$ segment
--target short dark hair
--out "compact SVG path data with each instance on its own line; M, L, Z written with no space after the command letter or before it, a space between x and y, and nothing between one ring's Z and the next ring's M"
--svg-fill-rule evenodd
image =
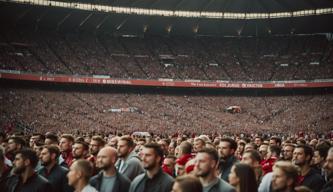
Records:
M52 143L57 143L58 144L59 143L57 135L51 134L46 134L45 139L48 139L52 141Z
M16 153L16 155L20 154L21 155L23 159L28 159L30 160L30 164L32 168L35 168L39 160L37 155L35 151L29 148L25 148L21 150Z
M64 138L73 143L74 143L75 139L74 138L71 134L64 134L60 136L62 137L60 138Z
M14 137L10 137L9 140L13 140L14 142L15 143L21 145L23 147L27 146L26 145L26 141L21 137L17 136L12 136Z
M144 145L145 148L149 148L153 149L156 155L161 157L161 163L164 155L164 153L160 145L156 143L149 143Z
M324 158L326 158L328 153L329 148L330 150L330 145L329 145L326 143L321 143L317 145L315 149L315 151L318 151L320 156Z
M60 150L57 146L51 145L49 146L44 146L43 149L47 149L50 154L56 154L56 157L57 159L60 155Z
M250 158L259 162L261 161L261 157L258 151L256 150L252 150L250 151L244 152L244 154L247 153L250 155Z
M305 156L310 156L310 158L309 162L310 162L314 154L314 152L311 146L306 144L304 145L297 145L296 148L302 148L304 150Z
M270 149L271 153L275 153L277 156L278 158L281 152L281 148L278 146L269 146L269 151Z
M280 143L277 145L281 145L281 138L276 136L273 136L269 139L272 140L273 140L277 143Z
M228 137L226 138L222 138L220 142L220 143L223 142L228 142L230 147L230 148L236 150L237 148L237 142L233 139Z
M125 135L121 137L120 136L119 141L122 140L127 142L128 147L135 147L135 143L133 139L133 138L128 135Z
M82 145L84 150L88 151L89 149L89 144L83 141L75 141L74 145L75 144L81 144Z
M217 150L214 148L210 148L204 147L204 148L198 151L198 153L204 153L208 154L211 158L217 162L219 162L219 158Z
M101 136L97 135L94 136L90 139L96 141L97 141L99 146L104 146L106 142L105 141Z

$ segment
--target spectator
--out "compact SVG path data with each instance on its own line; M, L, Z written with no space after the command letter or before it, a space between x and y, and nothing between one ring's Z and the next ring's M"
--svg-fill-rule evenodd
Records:
M200 151L199 150L195 158L196 161L195 166L195 173L197 177L199 177L200 180L203 186L203 191L206 192L217 192L219 191L232 192L236 190L229 184L223 180L219 178L217 174L218 172L219 161L219 157L217 151L214 149L209 148L205 148Z
M176 161L176 170L177 176L180 176L185 174L185 165L189 160L193 158L192 154L192 144L186 141L183 141L179 146L179 157Z
M173 177L177 176L176 175L175 169L176 161L176 157L172 155L169 155L165 158L164 158L162 166L163 171Z
M60 151L58 147L53 145L48 145L50 146L45 145L42 149L40 156L39 156L41 164L43 167L37 173L44 177L49 181L52 186L53 191L58 191L69 192L74 190L68 186L68 181L66 175L68 173L68 169L62 166L58 165L57 160L60 155Z
M143 191L160 192L167 192L171 191L173 183L173 178L167 174L162 171L161 167L163 156L163 152L161 148L158 144L155 143L145 144L142 152L143 154L143 166L146 172L138 176L132 181L129 192L139 192Z
M58 145L59 143L57 135L50 133L48 134L46 134L44 144L47 145Z
M263 175L262 167L261 167L260 163L261 159L260 158L260 153L259 155L258 151L252 150L254 151L249 151L244 153L242 158L241 163L247 164L251 166L253 169L255 173L257 183L260 183L261 179L261 178Z
M202 192L203 190L202 184L201 183L199 179L193 176L189 176L187 175L185 176L181 176L176 178L172 188L172 191L170 192Z
M333 147L331 147L328 152L325 163L323 167L324 167L327 178L327 182L324 186L323 188L323 192L328 192L333 191Z
M13 161L16 153L24 148L26 144L25 140L21 137L15 136L11 137L10 137L8 141L8 145L6 157L10 160Z
M102 171L101 172L90 179L90 182L91 186L95 187L99 192L110 192L108 191L117 192L128 192L130 185L130 180L126 177L119 173L115 167L115 165L117 158L117 151L116 149L112 147L106 146L100 150L97 156L96 167L100 169Z
M257 182L253 168L249 165L240 163L234 164L229 175L229 183L233 186L234 186L237 192L257 192Z
M79 159L85 159L89 158L89 144L83 141L78 141L74 142L74 144L72 148L72 151L73 157L75 161Z
M318 144L314 151L314 155L313 155L311 167L313 167L317 172L318 173L323 177L325 176L323 166L324 165L327 154L330 147L327 143L322 143Z
M295 166L289 161L279 161L274 165L273 170L272 186L272 190L273 192L277 191L282 192L287 192L294 191L294 189L297 184L298 172L298 168Z
M239 162L236 156L235 157L235 152L237 148L237 144L236 141L230 138L222 138L219 145L219 152L221 160L220 163L220 168L221 178L226 181L228 182L228 177L230 173L231 169L234 164Z
M196 139L195 137L194 144L194 148L193 146L194 152L195 152L199 151L205 147L206 143L204 139L197 137Z
M271 146L275 146L280 147L281 145L281 138L277 137L278 136L274 136L270 138L269 145Z
M90 162L84 159L80 159L72 163L69 171L67 175L68 179L68 184L76 189L75 190L75 191L84 192L97 192L97 190L88 183L89 180L93 173L93 168Z
M284 145L283 148L283 153L282 160L287 161L292 161L293 153L295 146L294 144L288 143Z
M0 146L0 189L5 189L5 185L7 180L7 178L10 174L11 167L9 167L9 166L5 164L5 152L2 146Z
M116 164L116 166L119 172L127 177L132 181L136 176L140 174L144 171L140 161L140 157L136 154L134 150L135 148L135 144L133 140L130 136L123 136L119 139L118 143L118 147L117 150L119 159L118 160Z
M261 164L263 171L263 175L268 174L266 173L272 172L272 168L276 161L277 161L280 154L280 148L278 146L274 145L270 145L268 148L268 153L266 155L265 159L262 160L260 164Z
M313 152L312 148L308 145L297 145L294 151L293 158L293 160L292 160L294 164L300 167L300 174L298 182L299 182L299 185L303 185L306 186L315 191L321 191L322 188L325 183L323 178L312 168L310 166L311 161L313 156Z
M66 167L70 167L72 163L73 159L72 148L73 143L74 145L74 138L72 135L68 134L63 134L61 137L59 145L60 150L62 159L60 161L59 159L59 164Z
M13 172L14 174L9 177L6 184L7 188L7 191L33 191L48 192L53 190L51 185L48 180L41 176L37 174L34 170L38 162L38 158L36 154L36 152L31 149L23 149L19 151L18 151L15 156Z

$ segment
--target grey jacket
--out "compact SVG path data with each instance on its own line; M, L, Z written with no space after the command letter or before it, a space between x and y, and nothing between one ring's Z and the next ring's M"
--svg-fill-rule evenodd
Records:
M135 177L144 172L144 170L141 164L140 158L133 150L126 159L118 159L118 160L115 165L119 173L120 173L128 178L132 181ZM123 161L123 166L122 164Z
M148 177L146 173L144 173L136 177L132 182L130 187L129 192L142 192L146 191L155 192L169 192L171 191L174 180L171 176L163 172L161 167L159 171L152 179L148 178Z
M230 184L226 182L222 179L219 178L217 183L210 188L207 192L236 192L235 188L230 185Z

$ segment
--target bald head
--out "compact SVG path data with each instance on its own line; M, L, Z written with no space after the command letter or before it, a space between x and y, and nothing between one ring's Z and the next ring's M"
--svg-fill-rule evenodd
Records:
M117 158L117 150L114 148L109 146L105 146L107 147L102 148L99 152L97 156L97 159L96 164L97 168L104 170L107 170L114 167L115 162L116 164Z

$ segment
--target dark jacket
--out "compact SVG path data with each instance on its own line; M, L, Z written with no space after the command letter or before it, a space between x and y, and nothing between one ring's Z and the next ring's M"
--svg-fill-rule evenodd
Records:
M64 167L57 164L50 170L49 174L44 166L38 171L38 175L39 174L47 179L51 184L54 191L55 192L57 191L70 192L74 191L74 189L68 185L68 181L67 177L68 169Z
M14 175L10 176L8 179L6 184L7 188L5 191L10 192L48 192L52 191L52 189L51 185L46 178L43 177L35 173L23 184L21 180L20 176Z
M322 192L332 192L333 190L333 180L329 181L323 186Z
M117 171L116 174L116 178L115 185L113 188L112 192L128 192L131 182L128 178L122 175ZM95 188L99 191L102 183L103 175L103 170L96 175L90 179L89 184Z
M307 175L305 175L303 182L300 184L308 187L314 191L321 191L325 183L325 182L322 176L315 171L315 170L311 168Z
M219 178L216 184L212 186L208 192L236 192L235 188L230 185L230 184Z
M222 160L220 163L220 167L221 179L222 179L227 182L229 182L228 177L231 171L231 169L234 164L239 162L239 160L235 157L237 156L231 156L226 159L228 160Z
M171 191L174 180L171 176L163 172L161 168L160 168L159 172L152 178L150 179L147 175L147 173L144 173L137 176L132 182L130 188L129 192L142 192L146 191L153 192L169 192Z

